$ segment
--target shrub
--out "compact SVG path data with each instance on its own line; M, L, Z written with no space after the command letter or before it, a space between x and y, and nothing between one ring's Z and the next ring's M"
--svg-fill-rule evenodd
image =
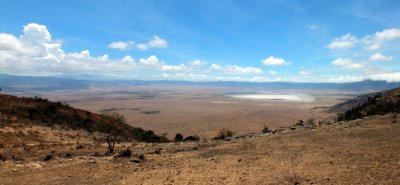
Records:
M232 137L234 134L234 132L228 129L225 128L221 129L218 133L218 135L213 139L218 139L222 140L228 138L228 137Z
M304 121L302 120L298 120L298 122L296 122L294 126L304 126Z
M199 136L195 135L191 136L189 136L184 139L184 141L199 141L200 140Z
M273 132L267 127L269 126L264 125L263 130L262 128L262 133L266 133Z
M183 135L179 133L177 134L176 135L174 139L176 142L179 142L183 140Z
M43 161L48 161L54 158L53 157L53 156L49 154L50 155L46 155L43 159Z
M306 125L312 126L316 126L316 122L315 119L311 118L306 121Z
M131 157L132 153L132 151L128 148L124 150L120 153L121 158L122 157Z
M70 158L72 156L71 153L67 152L64 156L66 158Z

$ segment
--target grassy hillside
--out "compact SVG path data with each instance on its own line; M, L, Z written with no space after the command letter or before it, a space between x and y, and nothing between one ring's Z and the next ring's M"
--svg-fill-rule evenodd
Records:
M135 128L125 123L125 120L123 116L116 114L104 114L100 115L87 111L73 108L66 104L59 102L52 102L39 97L29 98L31 97L19 97L8 95L0 94L0 127L15 122L20 122L47 126L51 127L56 126L66 129L74 129L76 130L81 129L90 132L99 132L108 134L111 133L117 133L126 140L135 140L149 142L159 142L168 141L165 137L157 136L153 131L149 130L147 131L140 128Z

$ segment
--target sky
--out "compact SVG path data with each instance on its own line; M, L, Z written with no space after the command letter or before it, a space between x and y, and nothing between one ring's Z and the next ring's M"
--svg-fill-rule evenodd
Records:
M400 0L382 0L378 1L360 0L313 1L303 0L217 0L137 0L133 1L123 0L116 1L106 0L73 0L65 1L43 0L34 1L26 0L0 0L0 73L5 74L32 76L57 76L84 79L172 80L205 81L286 82L351 82L369 79L393 82L400 81Z

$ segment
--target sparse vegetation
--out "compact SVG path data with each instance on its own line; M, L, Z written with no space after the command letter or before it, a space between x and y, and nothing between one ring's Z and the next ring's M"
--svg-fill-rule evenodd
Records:
M299 120L293 125L296 126L304 126L304 121L303 120Z
M49 154L50 155L47 155L43 157L43 161L48 161L54 158L53 157L53 156Z
M268 126L264 125L262 131L262 133L268 133L273 131L269 129Z
M232 137L234 134L234 132L228 129L225 128L221 129L218 133L218 134L214 139L222 140L228 138Z
M179 142L183 140L183 135L179 133L175 135L174 141Z
M18 97L6 95L0 95L0 112L3 114L0 117L0 122L3 124L12 122L12 118L18 119L19 121L52 127L58 126L64 129L72 129L77 130L82 129L89 132L99 132L108 134L112 133L109 139L111 144L114 143L115 134L118 134L123 140L135 140L147 142L168 142L168 139L164 136L158 136L152 131L132 127L125 122L124 118L116 113L111 113L99 115L86 111L78 109L75 109L64 103L58 102L51 102L46 99L37 96L33 98L23 97Z
M119 156L124 157L131 157L132 155L132 151L128 148L127 148L121 152Z
M311 118L307 120L305 124L309 126L316 126L316 122L314 118Z
M192 135L194 136L189 136L184 139L183 141L199 141L200 139L200 137L196 135Z
M361 104L359 104L348 110L343 113L339 113L337 116L337 121L342 121L358 119L367 116L378 115L382 115L388 113L396 113L400 111L400 95L396 95L395 97L387 95L387 96L382 95L382 93L379 93L372 97L368 97L368 99L365 103Z

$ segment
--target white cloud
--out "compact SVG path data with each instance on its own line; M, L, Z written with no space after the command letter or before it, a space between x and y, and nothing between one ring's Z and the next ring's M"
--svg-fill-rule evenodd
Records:
M147 58L143 58L139 59L139 62L138 63L142 66L146 67L147 68L158 68L162 66L163 64L163 62L159 61L159 59L154 55L152 55Z
M400 38L400 29L393 28L391 29L386 29L380 32L377 32L373 35L369 35L365 36L362 40L365 45L365 49L369 50L373 50L380 49L386 42L398 39Z
M198 60L193 60L195 61L190 61L189 64L192 68L193 67L197 68L208 64L206 61Z
M162 71L185 71L189 69L183 64L181 64L176 66L170 65L165 65L161 66Z
M325 82L342 83L354 82L358 82L363 80L365 79L361 76L335 76L337 77L332 77L328 78Z
M269 70L268 73L271 75L276 75L277 73L277 72L273 70Z
M232 74L260 74L264 72L261 69L252 67L243 67L235 65L229 65L221 66L217 64L212 64L210 67L211 70L217 71L221 71Z
M134 41L121 41L111 42L108 46L108 48L117 49L122 50L120 51L136 48L143 51L153 48L166 48L167 46L167 41L157 36L153 36L152 39L145 43L141 43L137 44L136 45Z
M134 41L127 41L125 42L119 41L117 42L111 42L108 46L108 48L123 50L125 50L132 49L134 45Z
M337 38L334 39L327 47L331 49L346 49L351 48L355 46L355 44L359 42L359 39L355 36L354 36L349 33L341 37Z
M384 80L390 82L400 82L400 72L388 72L390 73L386 73L370 75L370 79L375 80Z
M242 67L235 65L227 65L224 67L224 71L230 73L245 73L258 74L262 73L262 70L258 68L250 67Z
M281 58L270 56L266 58L261 61L263 63L261 64L273 66L283 65L287 65L290 63L286 62L283 58Z
M52 39L51 35L45 26L34 23L31 23L24 26L23 33L20 37L5 33L0 33L0 73L16 74L23 75L65 75L74 73L79 74L97 74L122 77L132 75L132 73L142 69L165 71L182 71L188 68L184 65L168 65L161 61L154 55L144 58L140 58L137 62L130 55L117 59L110 59L107 54L99 57L93 57L88 50L79 52L65 53L62 49L62 43ZM134 44L131 40L127 42L116 42L109 46L119 49L128 49ZM149 47L160 47L167 46L158 37L154 37L148 44Z
M358 44L363 45L365 50L376 50L382 48L385 43L391 41L398 39L400 39L400 29L396 28L391 28L393 29L386 29L382 31L376 33L372 35L367 35L363 37L360 39L353 35L349 33L341 37L335 38L327 47L331 49L347 49L355 47Z
M304 76L308 76L313 75L313 70L311 70L301 69L299 72L300 75Z
M343 69L350 70L362 69L366 64L365 62L361 62L357 63L352 61L349 59L341 58L339 58L335 60L330 63L332 64L339 67Z
M222 66L221 66L217 64L213 63L210 67L211 70L222 70Z
M151 40L146 43L137 44L136 47L140 50L147 50L151 48L166 48L167 46L167 41L157 36L153 36L153 38Z
M371 56L370 56L369 60L374 61L391 61L393 58L393 56L386 56L380 53L377 53L375 54Z

